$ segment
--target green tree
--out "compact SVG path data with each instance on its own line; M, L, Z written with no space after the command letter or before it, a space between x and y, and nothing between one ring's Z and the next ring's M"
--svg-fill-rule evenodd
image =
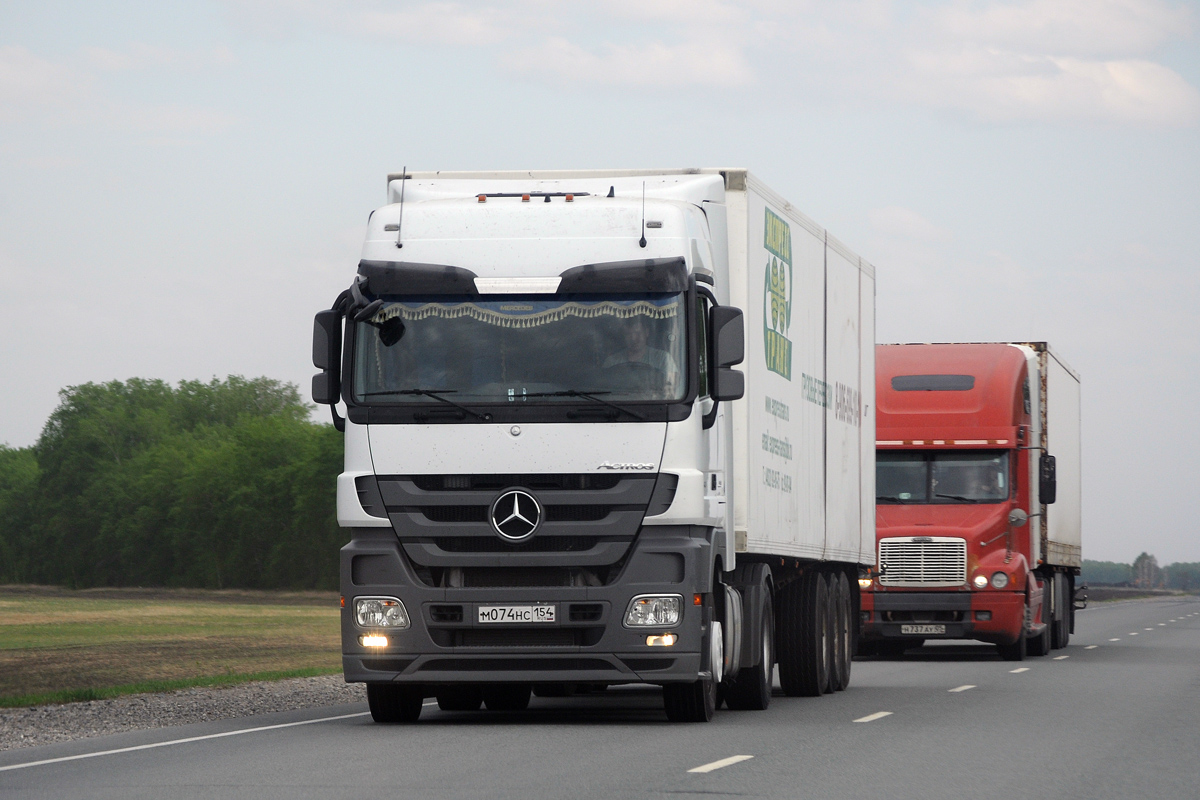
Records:
M1116 562L1098 561L1084 559L1082 563L1081 580L1091 585L1120 585L1129 584L1132 579L1132 569L1130 565Z

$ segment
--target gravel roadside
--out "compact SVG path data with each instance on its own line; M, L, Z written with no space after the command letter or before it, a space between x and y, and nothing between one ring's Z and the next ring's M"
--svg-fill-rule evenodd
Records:
M223 687L186 689L165 693L131 695L105 700L0 710L0 751L22 748L130 731L249 716L274 712L366 701L362 684L346 684L341 674L317 677L255 682Z

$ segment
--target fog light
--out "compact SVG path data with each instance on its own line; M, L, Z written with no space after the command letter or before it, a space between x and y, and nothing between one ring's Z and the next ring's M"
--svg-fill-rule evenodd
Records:
M871 578L859 578L858 583L861 589L870 589L873 582Z
M991 578L991 582L994 588L999 589L1005 588L1009 582L1009 578L1006 573L1000 572L995 572Z
M647 637L646 642L647 646L673 646L677 640L677 635L672 633L657 635L651 635Z
M678 625L681 615L682 596L678 595L638 595L631 600L624 619L624 625L628 627L668 627Z
M988 584L988 578L984 575L977 575L973 581L974 585L977 589L981 589L985 588Z
M980 621L990 621L992 617L991 611L976 611L975 614L976 619Z
M383 627L405 629L410 626L410 619L402 602L396 598L384 597L360 597L355 600L355 616L358 626L366 628L374 628Z
M359 637L360 644L365 647L375 647L380 648L388 646L388 640L386 636L375 634L367 634Z

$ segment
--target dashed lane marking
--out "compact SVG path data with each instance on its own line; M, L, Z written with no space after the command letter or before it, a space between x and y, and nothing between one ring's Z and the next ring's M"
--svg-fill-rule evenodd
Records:
M55 763L65 762L157 748L259 732L267 731L368 716L369 712L355 713L287 723L256 727L140 745L55 758L4 766L0 766L0 772L21 769Z
M1158 626L1161 627L1165 627L1166 625L1166 623L1158 623Z
M953 693L958 693L967 691L974 688L977 688L976 685L963 685L958 687L948 690L948 692Z
M1097 649L1098 645L1090 645L1083 648L1086 650Z
M1151 627L1147 627L1143 629L1147 631L1153 631L1153 628Z
M1111 639L1107 640L1111 642L1120 641L1120 638L1118 637L1114 638L1109 638Z
M688 770L689 773L706 773L754 758L752 755L736 755L693 768Z
M1128 635L1132 636L1136 636L1139 635L1138 632L1130 632Z
M886 711L880 711L854 720L852 721L858 723L865 722L871 722L892 715L894 712Z
M1009 671L1011 673L1015 674L1029 671L1030 668L1026 667L1017 668Z
M1064 660L1069 658L1071 656L1067 655L1062 655L1057 657L1056 657L1052 660Z

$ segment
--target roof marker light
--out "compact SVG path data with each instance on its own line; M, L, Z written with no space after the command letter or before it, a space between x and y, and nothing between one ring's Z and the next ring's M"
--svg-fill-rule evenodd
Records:
M485 203L487 198L486 194L479 194L477 198L479 203Z
M522 202L529 202L530 200L530 194L523 194L522 197Z
M573 202L574 200L574 195L572 194L566 194L565 199L566 202Z

